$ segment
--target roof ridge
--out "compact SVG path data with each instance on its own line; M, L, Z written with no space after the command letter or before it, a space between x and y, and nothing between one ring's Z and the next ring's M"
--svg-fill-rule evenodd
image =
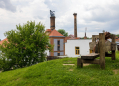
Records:
M50 36L64 36L56 30L55 29L52 31L51 32L49 35Z

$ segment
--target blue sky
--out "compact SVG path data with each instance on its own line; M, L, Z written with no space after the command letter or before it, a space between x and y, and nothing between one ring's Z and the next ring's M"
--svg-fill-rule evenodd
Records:
M74 12L77 13L77 33L78 37L83 37L85 32L85 28L87 27L87 36L90 37L93 35L95 35L102 32L104 30L110 32L114 34L119 34L119 0L0 0L0 39L2 39L7 38L4 35L5 32L14 29L16 29L16 25L20 24L22 25L26 23L28 21L35 21L36 23L40 22L45 25L45 29L49 29L50 27L50 10L56 11L55 12L56 20L56 30L60 29L64 29L70 34L74 34L74 18L73 14Z

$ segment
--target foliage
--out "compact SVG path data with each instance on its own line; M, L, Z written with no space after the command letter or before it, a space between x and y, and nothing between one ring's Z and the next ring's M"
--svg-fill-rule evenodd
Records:
M44 53L46 49L51 50L52 50L53 46L50 44L49 43L49 36L44 32L45 30L45 26L39 22L36 26L35 23L36 22L30 22L28 21L26 25L25 23L22 27L20 24L15 26L17 29L16 30L12 30L5 33L3 34L7 37L8 41L4 41L4 42L1 46L0 44L0 48L2 52L1 58L3 62L2 67L4 71L13 68L13 69L20 68L27 66L28 66L41 62L43 62L45 59L46 54Z
M118 36L119 39L119 34L115 35Z
M28 67L11 71L4 72L0 73L0 86L36 86L72 86L108 86L119 86L119 52L116 52L116 60L111 60L111 58L107 57L105 59L106 64L105 65L105 70L100 69L100 66L97 64L91 64L82 68L77 68L77 58L66 58L49 61L41 63ZM76 64L74 65L64 65L62 64Z
M92 39L92 37L90 38L91 37L87 37L87 39ZM84 37L80 38L83 39L84 39Z
M68 36L68 32L67 32L63 29L59 29L58 32L62 34L62 35L67 37Z
M1 38L0 40L1 42Z

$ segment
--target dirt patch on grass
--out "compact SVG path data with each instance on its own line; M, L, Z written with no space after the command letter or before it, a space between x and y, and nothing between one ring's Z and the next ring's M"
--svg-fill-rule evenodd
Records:
M62 64L65 65L76 65L74 64Z
M17 79L15 80L18 81L21 79L19 78Z
M64 65L66 63L72 63L72 61L68 60L70 61L64 61Z
M117 74L118 73L118 69L113 70L114 73Z
M73 62L69 60L67 61L63 61L66 62Z
M83 66L87 66L91 64L83 64ZM76 65L74 64L62 64L65 65Z
M83 64L83 66L87 66L91 64Z
M69 69L69 71L73 71L73 69Z

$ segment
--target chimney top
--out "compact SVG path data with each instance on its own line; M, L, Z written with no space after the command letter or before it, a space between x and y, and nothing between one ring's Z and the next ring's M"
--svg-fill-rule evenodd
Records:
M75 15L77 15L77 13L72 14Z

